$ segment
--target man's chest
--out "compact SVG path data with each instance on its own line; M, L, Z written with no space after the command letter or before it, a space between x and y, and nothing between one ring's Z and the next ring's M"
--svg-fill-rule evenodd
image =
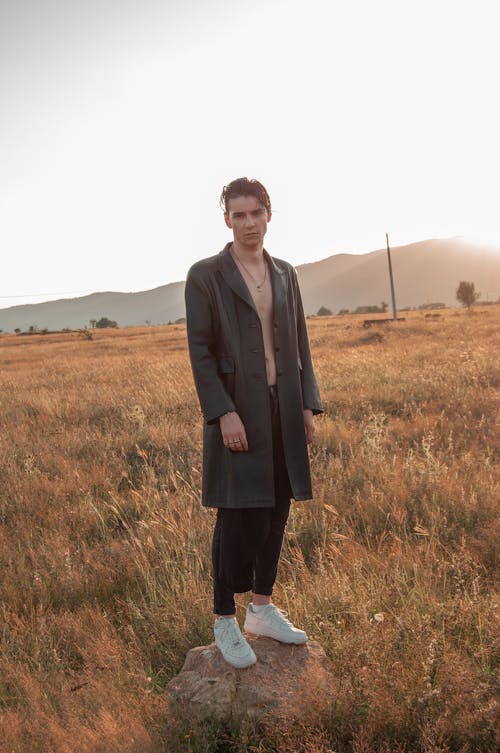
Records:
M268 273L265 280L258 288L253 280L248 280L248 275L244 274L244 278L255 306L257 312L260 319L263 324L270 322L272 320L273 306L273 298L271 281Z

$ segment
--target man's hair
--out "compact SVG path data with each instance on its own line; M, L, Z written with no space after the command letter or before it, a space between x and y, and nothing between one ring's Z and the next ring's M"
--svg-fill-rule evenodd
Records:
M257 179L250 179L246 177L242 177L232 181L223 188L220 198L220 207L228 214L228 206L230 199L233 199L244 196L254 196L270 213L271 209L271 201L268 193L265 187Z

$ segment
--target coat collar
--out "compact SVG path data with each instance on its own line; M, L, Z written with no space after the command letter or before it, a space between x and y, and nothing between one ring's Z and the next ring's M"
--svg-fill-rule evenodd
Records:
M224 279L234 292L241 298L257 313L255 305L246 283L237 266L230 252L232 243L230 241L218 255L219 261L219 268ZM285 285L284 270L280 268L264 248L264 254L270 272L273 296L273 319L276 320L284 306L286 298L285 293Z

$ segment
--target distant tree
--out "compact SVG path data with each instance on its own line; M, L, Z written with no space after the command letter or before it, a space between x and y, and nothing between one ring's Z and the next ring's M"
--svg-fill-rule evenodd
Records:
M14 330L15 334L19 334L21 331L21 329L19 328L15 328Z
M148 326L151 326L151 320L147 319L149 320L145 320L145 324Z
M38 330L38 326L36 325L30 325L28 331L31 333L37 332Z
M444 302L427 302L426 303L419 305L418 308L419 310L434 309L443 309L446 307Z
M186 318L185 317L181 317L175 320L175 324L184 324L186 322Z
M332 311L328 308L324 306L322 306L318 309L317 316L328 316L332 315Z
M384 313L386 309L383 308L376 305L367 305L363 306L358 306L353 313L357 314L380 313Z
M388 308L388 304L384 301L382 301L380 305L381 311L384 313L386 313Z
M344 315L349 314L349 309L340 309L338 313L340 315Z
M473 304L477 301L480 296L480 293L475 291L475 287L474 282L461 281L456 291L456 297L460 304L470 310Z
M111 320L107 317L100 317L102 318L97 321L96 322L96 328L114 328L118 327L118 325L116 321Z

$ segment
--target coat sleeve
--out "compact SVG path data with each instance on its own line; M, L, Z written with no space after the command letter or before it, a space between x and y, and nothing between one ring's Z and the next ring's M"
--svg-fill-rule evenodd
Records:
M216 332L210 294L199 270L191 268L186 281L185 292L187 332L189 351L193 375L202 411L207 424L213 424L225 413L236 410L234 403L228 394L221 380L217 367Z
M297 271L293 270L293 278L296 295L297 307L297 329L298 345L302 368L301 374L302 388L303 407L312 410L313 414L323 413L323 409L313 365L312 360L308 335L301 295L296 272Z

